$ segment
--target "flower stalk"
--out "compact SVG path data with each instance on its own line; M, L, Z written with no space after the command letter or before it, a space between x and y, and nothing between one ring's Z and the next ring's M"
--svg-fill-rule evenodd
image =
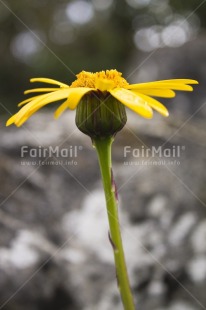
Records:
M104 138L97 138L93 140L93 144L97 152L99 164L101 172L102 179L105 195L107 211L108 218L110 230L109 234L109 238L113 248L116 270L117 282L123 304L125 310L134 310L135 308L129 282L123 248L120 228L118 216L118 205L117 194L113 177L112 170L111 151L112 147L113 137L108 137Z

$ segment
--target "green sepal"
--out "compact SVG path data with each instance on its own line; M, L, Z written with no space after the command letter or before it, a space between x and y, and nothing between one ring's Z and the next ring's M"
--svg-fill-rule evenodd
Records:
M81 100L77 107L76 112L76 124L80 131L91 137L92 139L97 138L102 138L109 137L113 136L125 126L127 119L126 111L124 105L117 100L108 93L96 92L92 92L85 95Z

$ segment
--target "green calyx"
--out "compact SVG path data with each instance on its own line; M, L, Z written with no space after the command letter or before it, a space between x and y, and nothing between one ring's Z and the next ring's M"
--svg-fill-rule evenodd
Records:
M127 119L126 111L124 105L117 100L108 93L96 92L92 92L85 95L81 100L77 107L76 112L76 124L79 130L93 139L96 138L102 138L109 137L113 136L125 126Z

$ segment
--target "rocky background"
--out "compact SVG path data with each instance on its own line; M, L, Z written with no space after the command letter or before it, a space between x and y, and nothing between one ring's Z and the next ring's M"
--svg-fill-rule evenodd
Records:
M113 1L93 1L96 9L108 5L107 9L99 9L99 28L90 23L75 28L77 40L73 42L69 61L67 53L71 46L62 34L61 39L66 41L63 49L62 44L46 41L55 53L75 70L95 68L101 71L101 66L123 68L124 74L131 82L182 77L198 79L200 83L193 93L179 93L176 98L164 101L170 112L170 117L165 119L156 114L153 120L144 120L128 110L128 123L116 137L113 147L113 168L119 195L119 212L128 269L137 310L206 310L206 194L205 190L206 178L205 168L206 158L206 114L205 73L206 67L205 6L188 1L184 9L175 1L165 1L155 7L154 2L129 0L121 2L115 11ZM74 121L75 113L68 110L58 121L53 121L53 111L45 110L35 115L20 129L13 127L5 128L5 121L16 107L10 103L18 102L21 87L26 89L25 80L31 76L42 75L60 79L65 82L62 76L68 69L61 71L52 55L48 56L48 50L38 49L33 54L26 50L24 54L18 42L25 42L18 36L25 27L2 5L0 20L3 29L0 35L3 43L0 48L1 62L1 107L3 111L1 117L0 152L0 310L122 310L116 282L112 251L108 238L108 228L104 197L96 155L90 140L76 129ZM51 25L53 8L57 4L52 2L49 11L47 1L38 1L34 4L11 0L9 5L30 27L41 23L42 31L50 27L57 34ZM155 37L153 23L161 24L165 27L181 18L180 14L191 17L181 21L187 37L181 37L181 29L173 30L177 41L171 39L169 46L163 32L164 46L155 46ZM170 157L135 155L138 151L153 147L168 150L180 149L180 155ZM40 151L51 149L59 148L59 153L41 155ZM136 49L131 48L131 38L134 34ZM102 25L109 27L109 32L102 32ZM144 32L131 31L144 26ZM148 4L143 7L138 7L139 2ZM13 52L13 56L8 54L9 46ZM65 150L69 150L68 157L64 156ZM5 36L4 26L10 35ZM120 33L125 40L118 40ZM30 45L30 52L33 43L27 38ZM94 47L92 39L99 43ZM50 18L45 19L46 12ZM149 26L153 32L148 33ZM125 157L125 146L128 151ZM91 55L99 55L92 59Z
M96 155L88 138L77 130L74 123L74 113L69 111L58 121L53 121L53 114L49 112L38 113L22 128L2 128L0 141L1 149L1 191L0 234L1 238L0 259L1 309L50 309L66 310L70 309L99 310L122 309L117 289L111 247L108 240L108 227L104 199ZM118 188L120 200L119 210L128 267L137 308L141 310L188 310L205 309L206 305L205 289L206 279L206 203L205 188L206 176L204 167L206 159L205 146L206 137L204 116L206 111L201 97L196 101L200 111L193 115L190 111L194 110L193 93L183 97L189 111L181 115L181 98L174 100L170 118L166 119L156 115L152 121L147 121L132 113L128 113L128 123L124 130L116 136L113 150L114 172ZM180 157L161 157L133 156L132 151L152 146L170 149L180 146ZM52 157L43 156L33 157L32 149L38 151L40 147L44 149L60 146L60 155ZM72 150L67 159L61 151L65 149ZM129 152L124 156L125 147L129 146Z

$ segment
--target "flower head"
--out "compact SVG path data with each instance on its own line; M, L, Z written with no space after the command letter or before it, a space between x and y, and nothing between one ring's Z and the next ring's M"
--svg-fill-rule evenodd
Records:
M57 118L68 108L73 110L87 94L91 93L97 97L104 95L104 98L113 97L120 103L137 113L141 116L147 118L152 118L154 109L164 116L168 116L169 114L165 106L155 99L153 97L171 98L175 96L175 91L191 91L194 89L188 84L198 84L197 81L189 79L176 79L134 84L130 84L123 78L121 73L115 70L107 70L94 73L83 71L77 75L77 78L70 86L55 80L46 78L32 78L30 82L40 82L53 85L56 87L30 89L25 91L24 94L37 93L44 93L27 99L19 103L19 107L23 106L20 110L7 121L7 126L14 124L19 127L31 117L36 112L41 108L46 105L56 101L65 100L58 108L55 112L55 118Z

